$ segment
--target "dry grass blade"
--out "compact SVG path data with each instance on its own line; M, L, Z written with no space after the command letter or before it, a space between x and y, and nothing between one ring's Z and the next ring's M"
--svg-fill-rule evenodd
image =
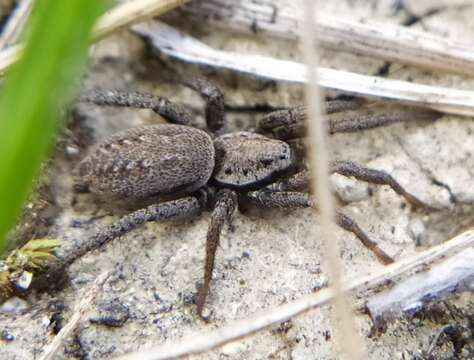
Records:
M224 327L206 333L198 332L175 343L170 343L147 350L129 354L115 359L118 360L155 360L174 359L202 353L219 347L288 320L311 309L320 307L334 300L334 292L329 289L324 289L313 294L307 295L297 300L232 323ZM374 290L383 285L399 279L408 273L425 270L432 264L467 248L474 246L474 230L469 230L442 244L385 267L376 273L348 283L343 286L344 292L356 292L364 299L368 298L368 294L362 294L363 291Z
M308 109L308 116L307 120L309 140L309 156L312 179L311 186L319 202L319 207L323 249L324 249L325 267L335 293L335 305L332 317L332 323L337 335L336 340L348 357L355 360L366 358L362 346L363 342L357 334L349 300L342 291L343 271L343 265L339 255L339 245L334 241L335 225L334 221L335 211L329 181L329 156L327 144L328 129L322 107L321 96L319 89L317 72L318 60L317 47L313 45L318 41L314 24L317 2L313 0L302 0L302 6L305 15L302 38L302 50L306 65L307 79L305 95Z
M109 11L100 18L93 33L94 40L98 40L112 33L125 27L154 17L162 14L189 1L187 0L136 0L118 5ZM12 46L7 49L0 52L0 75L14 63L18 60L23 48L23 44Z
M133 30L143 36L148 37L156 48L168 55L185 61L229 69L275 80L302 83L306 82L305 66L301 63L257 55L238 53L214 49L194 38L167 25L156 21L134 25ZM474 91L461 90L442 87L432 86L365 75L344 71L319 67L318 72L320 86L360 95L396 100L427 107L444 112L460 115L474 115Z
M386 23L380 24L369 21L363 23L321 14L318 18L317 28L318 36L321 46L347 52L362 54L392 61L397 61L425 68L436 69L470 75L474 74L474 53L472 45L460 43L425 32L413 30L403 26L391 25ZM187 13L200 20L205 15L214 25L248 32L252 32L257 29L261 32L278 37L295 40L299 37L302 20L291 7L276 10L275 5L269 0L244 0L237 2L230 0L195 1L186 6ZM436 7L428 1L430 8Z
M13 45L0 52L0 74L3 74L6 69L7 69L19 59L20 55L23 50L24 46L24 44L20 44L16 45Z
M73 314L68 322L59 332L54 339L51 344L49 344L42 355L37 360L51 360L59 350L64 341L68 338L77 326L77 325L83 317L85 313L89 310L94 299L100 291L109 276L109 272L104 272L97 277L93 284L92 284L87 288L83 298L76 307Z
M394 319L399 318L408 313L412 313L423 308L427 302L439 302L443 300L454 293L458 293L473 289L474 285L474 248L471 247L439 263L434 265L427 271L412 276L406 280L402 281L392 288L375 295L368 301L366 306L371 317L377 327L382 328L385 324Z
M98 22L94 31L94 37L98 39L102 38L118 30L136 23L155 17L171 10L176 7L180 6L189 1L190 0L136 0L134 1L129 1L117 6L103 15Z
M9 20L4 29L0 37L0 51L12 45L17 42L20 36L26 22L31 11L32 5L32 0L22 0L19 4L13 15Z

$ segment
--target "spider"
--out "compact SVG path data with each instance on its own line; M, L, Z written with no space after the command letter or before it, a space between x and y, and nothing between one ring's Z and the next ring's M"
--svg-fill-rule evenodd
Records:
M229 222L239 204L248 203L264 208L294 208L317 207L315 200L307 191L310 174L297 159L296 153L286 140L300 137L304 132L305 107L270 112L259 121L255 132L242 131L226 133L224 97L219 88L206 79L198 76L187 76L185 84L201 94L206 101L205 116L207 129L195 128L194 117L187 109L164 98L145 93L112 90L96 89L80 96L78 100L96 104L150 109L164 117L170 124L151 125L128 129L114 134L93 147L90 152L75 168L75 186L77 191L94 193L110 202L114 200L137 204L138 209L123 216L88 239L81 253L95 249L147 222L173 218L183 218L195 215L204 210L212 211L206 242L206 253L203 282L199 289L197 300L197 312L202 317L207 295L209 291L220 234L224 224ZM388 112L348 117L329 122L329 133L358 131L412 118L435 119L439 114L430 110L404 108ZM414 206L425 206L418 198L408 192L391 176L383 171L368 168L350 161L339 160L331 162L331 172L353 177L366 182L389 186ZM335 220L340 227L353 233L383 264L394 262L351 218L338 210ZM326 101L326 113L341 113L363 107L365 100L351 98Z

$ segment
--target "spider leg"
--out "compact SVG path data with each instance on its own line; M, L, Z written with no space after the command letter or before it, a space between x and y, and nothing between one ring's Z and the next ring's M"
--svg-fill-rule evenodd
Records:
M75 248L67 252L60 260L64 266L73 262L78 258L91 251L99 248L116 238L121 236L138 227L146 222L175 218L183 218L197 214L205 205L195 197L184 197L184 198L148 206L125 215L116 221L95 233L92 237L76 246Z
M429 208L429 206L407 191L388 173L384 171L372 169L361 165L351 161L347 161L338 160L330 162L331 173L337 173L347 177L351 176L359 180L380 185L388 185L397 193L406 199L406 201L416 207L422 207Z
M420 120L436 120L441 114L433 110L418 108L403 108L405 109L391 110L384 112L370 114L356 115L352 114L338 119L328 119L328 130L330 134L349 132L355 132L380 127L394 123L401 122L413 119ZM306 132L305 122L306 116L306 111L302 106L287 110L281 110L282 114L273 113L273 121L261 119L263 124L259 126L264 132L271 132L275 138L285 140L297 138L305 136Z
M56 255L58 260L43 268L35 275L34 286L40 288L49 287L53 284L57 283L62 276L66 271L66 267L87 253L103 246L114 239L123 235L148 221L155 221L174 218L182 218L195 215L205 207L204 199L199 199L195 197L186 197L177 200L151 205L144 208L125 215L110 225L98 231L92 236L85 240L78 243L64 246Z
M398 182L389 174L385 171L368 168L361 165L355 162L349 161L337 160L330 163L330 173L337 173L349 177L351 176L359 180L379 185L388 185L397 193L406 199L411 204L416 207L422 207L429 208L430 206L421 201L414 195L405 190L403 186ZM303 170L285 179L283 179L269 185L267 188L272 191L299 191L309 187L311 176L309 170Z
M262 190L247 193L245 196L246 200L260 207L267 208L304 208L308 207L317 208L314 198L309 194L300 192L274 192ZM358 225L350 218L341 212L337 211L335 218L337 225L346 230L353 233L362 243L366 247L374 253L374 254L382 263L387 264L394 262L394 260L380 248L376 242L372 241Z
M307 110L306 106L298 106L293 108L274 111L269 113L260 120L257 125L257 132L266 132L281 126L287 127L299 123L303 123L307 117ZM328 114L358 109L365 101L362 99L356 98L349 100L332 100L326 101L324 107L327 115Z
M138 108L149 109L160 115L170 122L176 124L193 126L195 122L194 117L191 112L182 106L172 102L165 98L148 93L122 90L112 90L97 88L93 90L82 94L78 98L79 101L91 103L98 105L114 106Z
M216 196L216 203L211 217L211 221L208 229L206 243L206 256L203 283L199 290L197 305L198 314L202 317L202 314L206 299L209 290L213 272L216 252L219 242L221 231L225 222L228 222L236 208L237 204L237 194L233 191L225 189L219 191Z
M224 94L213 82L202 76L186 73L184 74L179 74L179 81L188 87L196 91L206 100L205 115L207 126L211 131L216 132L223 128L225 120L225 109Z
M393 110L381 113L355 116L349 116L336 121L329 122L329 130L330 134L346 132L356 132L379 127L394 123L401 122L414 119L419 120L435 120L441 116L441 113L433 110L420 108L405 108L403 109Z
M267 186L267 189L271 191L283 192L292 191L300 191L309 187L311 178L310 172L307 170L303 170L296 173L287 178L284 178L273 183Z
M183 106L172 102L165 98L148 93L120 90L110 90L98 88L83 94L78 97L78 101L93 103L99 105L117 106L149 109L162 116L169 122L182 125L195 126L195 120L193 114ZM184 85L198 92L206 101L205 115L208 128L214 132L220 130L224 124L225 106L223 93L217 86L204 77L186 74L188 75L179 75L178 80Z

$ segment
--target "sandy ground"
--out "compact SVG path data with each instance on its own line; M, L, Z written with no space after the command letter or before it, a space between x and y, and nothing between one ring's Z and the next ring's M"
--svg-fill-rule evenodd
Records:
M212 321L204 324L196 315L192 300L202 276L205 234L210 219L209 212L190 220L150 223L77 261L70 269L70 284L60 291L31 295L21 302L24 312L0 316L1 337L0 354L1 359L35 359L53 338L54 322L66 322L84 290L102 271L111 270L112 275L74 335L63 348L58 358L106 359L131 351L179 339L195 331L205 331L308 293L327 284L328 278L323 274L319 223L312 211L251 211L245 214L236 212L231 228L224 231L218 252L214 279L208 303ZM404 200L388 188L369 185L335 175L331 179L345 212L353 218L397 260L446 239L472 224L474 197L474 122L469 118L446 116L434 123L412 122L360 133L331 136L331 157L357 161L389 172L409 190L430 205L441 206L447 210L428 215L405 206ZM64 136L51 169L50 187L59 210L48 230L50 237L73 242L92 234L94 230L113 221L118 215L94 201L91 196L73 194L71 168L85 153L90 144L120 129L163 121L149 111L95 107L79 104L76 110L75 123ZM192 91L181 86L160 81L160 65L152 65L142 40L124 31L94 46L84 88L96 86L149 91L189 105L199 113L203 102ZM197 358L208 359L340 359L329 320L329 308L307 313L278 328L260 333ZM412 359L421 354L442 326L468 321L474 306L469 295L449 301L450 308L458 309L457 315L429 316L408 319L392 324L384 334L369 339L371 323L367 316L357 313L357 323L371 359ZM196 68L167 59L172 68L201 71L215 81L225 92L227 105L238 106L262 104L281 107L302 104L304 95L300 86L255 79L227 72ZM188 24L185 29L209 44L219 48L261 53L281 58L301 58L295 43L215 31L204 24ZM414 26L461 41L474 38L473 7L442 10ZM323 3L326 11L357 19L374 19L396 23L403 21L403 13L395 13L392 1L347 1ZM337 229L333 240L338 242L345 271L349 278L356 278L381 268L381 264L350 234ZM467 89L474 88L474 80L467 77L428 72L394 63L390 65L389 77ZM384 61L324 50L321 60L325 66L371 74L375 74ZM252 127L260 114L231 112L227 115L233 129ZM111 303L126 322L114 327L91 323L91 319L109 314ZM440 358L454 357L451 343L447 340L434 354ZM464 348L458 358L473 358L472 345Z

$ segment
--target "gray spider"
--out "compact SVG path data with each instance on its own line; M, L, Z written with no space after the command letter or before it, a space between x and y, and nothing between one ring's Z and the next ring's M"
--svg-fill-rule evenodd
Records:
M231 217L239 203L249 203L265 208L293 208L316 207L315 201L304 189L308 188L309 172L302 167L289 143L282 140L301 136L304 129L305 107L275 111L262 118L257 126L257 133L244 131L225 134L224 98L220 90L207 80L199 77L187 77L187 85L200 93L206 100L206 113L207 131L193 127L194 118L186 109L163 98L144 93L97 89L81 96L79 100L97 104L151 109L173 123L132 128L113 135L95 146L76 168L76 190L89 191L110 201L119 200L139 204L143 207L122 217L112 224L98 231L81 250L81 254L97 248L146 222L196 215L202 210L210 209L212 213L207 235L204 279L197 300L198 313L201 317L210 285L216 252L222 227ZM345 118L329 122L330 133L358 131L412 118L435 119L439 114L433 111L418 109L403 109L384 113ZM423 206L422 202L408 192L386 172L367 168L352 162L343 160L331 162L331 171L368 182L389 186L414 206ZM336 213L336 224L351 232L385 264L394 262L355 222L341 212ZM357 99L327 101L326 106L327 113L343 112L361 107L365 101Z

